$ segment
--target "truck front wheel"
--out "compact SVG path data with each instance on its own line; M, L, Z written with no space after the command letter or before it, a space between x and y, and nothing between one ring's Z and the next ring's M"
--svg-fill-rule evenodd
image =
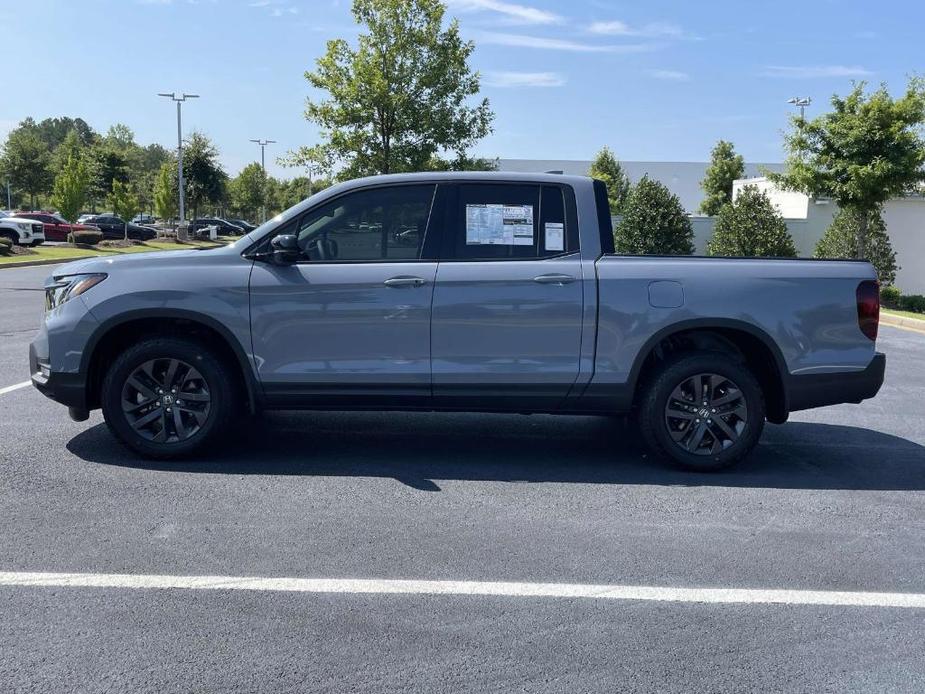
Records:
M710 471L728 467L748 455L758 442L765 422L765 403L760 385L747 367L727 353L702 351L679 355L664 363L645 386L639 403L638 421L642 435L649 449L689 470Z
M227 367L213 351L196 341L175 338L155 337L138 343L120 354L106 373L101 389L101 405L106 422L114 435L130 448L146 457L159 458L175 458L191 453L208 443L219 439L233 417L235 388Z

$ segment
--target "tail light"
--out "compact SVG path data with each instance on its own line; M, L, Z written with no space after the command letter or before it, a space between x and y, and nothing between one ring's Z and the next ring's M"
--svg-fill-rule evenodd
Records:
M873 280L866 280L859 284L856 291L858 320L858 325L863 334L872 340L876 340L878 332L880 306L879 283Z

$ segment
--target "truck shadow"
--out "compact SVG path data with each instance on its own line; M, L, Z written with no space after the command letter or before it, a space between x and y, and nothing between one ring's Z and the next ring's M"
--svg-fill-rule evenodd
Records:
M314 476L390 477L419 490L440 491L439 480L744 487L752 488L876 490L925 490L925 447L897 436L857 427L814 423L791 422L783 426L768 425L755 454L731 471L706 474L688 473L647 455L631 426L619 418L413 413L275 412L247 423L221 447L189 459L167 462L143 460L128 452L112 438L104 425L97 425L75 436L67 445L69 452L88 462L141 469L191 473Z

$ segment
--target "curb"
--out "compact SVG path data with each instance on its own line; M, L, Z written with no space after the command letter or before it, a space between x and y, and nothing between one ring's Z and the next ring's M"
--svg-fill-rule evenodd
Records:
M925 320L921 320L902 316L893 315L885 311L881 311L880 316L880 322L885 325L896 327L904 328L920 332L925 333Z
M86 259L100 257L97 255L82 256L70 258L56 259L45 259L29 261L25 261L6 263L0 263L0 270L11 268L16 268L36 266L63 264Z

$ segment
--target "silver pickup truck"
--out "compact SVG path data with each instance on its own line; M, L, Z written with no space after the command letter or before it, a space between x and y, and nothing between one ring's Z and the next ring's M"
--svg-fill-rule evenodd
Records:
M351 181L320 192L226 247L87 260L59 267L46 284L46 321L30 348L31 375L36 388L67 407L78 422L100 407L112 432L138 454L164 458L185 455L222 436L242 414L267 409L356 409L468 411L589 415L633 414L650 449L692 470L717 469L743 458L757 443L765 422L784 423L792 411L874 397L882 383L886 357L875 351L880 295L874 269L866 262L688 257L634 257L615 255L604 185L584 177L495 173L442 173L384 176Z

